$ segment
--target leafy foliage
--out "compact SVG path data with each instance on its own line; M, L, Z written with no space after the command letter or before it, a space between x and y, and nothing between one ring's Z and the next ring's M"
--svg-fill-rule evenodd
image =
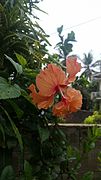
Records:
M82 74L83 75L88 79L86 80L90 80L91 82L91 77L94 72L95 72L93 68L94 67L93 60L93 56L91 52L90 52L87 54L84 53L84 57L82 61L84 64L84 68L83 66L84 70Z
M84 110L88 110L93 111L94 109L94 111L98 109L98 102L93 100L93 102L91 98L91 93L97 91L98 91L98 82L96 81L89 81L85 75L81 74L81 76L76 78L76 81L72 83L72 86L77 89L81 91L83 98L82 109Z
M93 172L86 172L82 178L84 180L92 180L93 178Z
M11 67L11 65L9 69L9 63L6 59L4 55L5 54L15 60L15 63L17 60L15 54L15 52L22 55L27 61L28 62L30 67L36 68L40 68L42 61L44 62L44 56L47 52L46 45L49 44L46 38L47 36L44 31L39 25L39 24L35 22L35 17L32 10L33 8L36 10L40 10L32 0L32 2L23 0L21 1L17 0L15 1L5 0L0 3L0 18L1 16L0 25L0 54L1 58L0 63L0 70L1 70L12 71ZM34 16L33 23L31 19L32 18L33 18ZM7 66L8 68L5 67Z
M100 124L101 122L101 113L97 111L94 111L93 115L89 116L85 119L84 123L89 124Z
M1 180L6 180L4 179L9 180L15 180L15 177L13 169L10 165L8 166L7 166L4 168L0 177Z
M56 44L56 47L55 47L59 52L59 59L65 60L67 55L71 52L72 52L73 44L72 43L76 41L75 38L75 34L72 30L71 32L67 34L67 38L65 39L63 34L62 36L63 28L63 24L61 27L57 28L58 35L60 39L60 42Z

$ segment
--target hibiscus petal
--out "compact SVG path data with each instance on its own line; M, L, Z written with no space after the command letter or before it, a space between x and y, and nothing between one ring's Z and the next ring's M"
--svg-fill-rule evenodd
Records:
M70 83L74 81L76 77L76 75L79 71L80 73L81 68L81 64L77 62L77 57L75 56L70 56L68 57L67 57L66 61L66 65L68 76L69 74L68 78L68 82Z
M41 97L37 104L39 109L47 109L53 105L54 100L54 96L46 97L42 96L44 97L41 96Z
M68 115L70 113L75 112L81 108L82 104L82 96L80 92L81 91L76 90L73 88L68 87L66 91L65 92L64 96L61 101L55 104L53 108L53 115L60 117L64 117Z
M41 95L50 96L54 94L55 94L58 89L59 86L64 85L66 86L65 81L66 81L66 77L64 71L59 67L53 64L49 64L47 68L41 71L40 73L36 78L36 82L37 88L38 88Z
M80 91L73 88L68 88L66 93L68 97L72 98L71 99L71 102L69 104L69 111L71 112L75 112L81 108L82 104L82 96Z
M54 116L61 117L65 117L63 116L67 115L68 109L67 111L68 106L65 106L65 105L63 101L59 101L61 102L56 103L53 107L52 111Z
M36 105L37 105L39 109L44 108L42 109L46 109L50 107L51 107L54 101L54 96L43 96L39 94L41 93L37 92L36 93L36 89L34 84L32 84L27 88L31 91L30 95L32 98L32 102Z

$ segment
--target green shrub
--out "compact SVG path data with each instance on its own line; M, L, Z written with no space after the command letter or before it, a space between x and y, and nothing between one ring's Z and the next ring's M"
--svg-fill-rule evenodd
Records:
M101 122L101 112L95 111L94 111L93 115L87 117L84 121L85 124L100 124Z

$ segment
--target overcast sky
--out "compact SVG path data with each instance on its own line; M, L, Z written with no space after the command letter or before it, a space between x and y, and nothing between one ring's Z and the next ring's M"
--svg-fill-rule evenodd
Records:
M67 34L73 30L75 32L75 36L77 41L74 45L73 52L74 54L78 54L82 59L83 53L88 53L91 49L94 56L95 60L101 59L101 0L43 0L40 4L40 8L48 13L48 15L41 13L40 14L40 24L42 27L50 37L49 39L54 49L55 44L60 41L59 40L56 32L58 26L59 28L62 24L64 26L64 30L63 34L66 36Z

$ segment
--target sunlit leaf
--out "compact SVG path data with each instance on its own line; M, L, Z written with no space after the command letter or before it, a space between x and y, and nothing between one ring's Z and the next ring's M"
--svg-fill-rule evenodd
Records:
M22 66L25 66L27 63L26 59L21 55L17 53L15 53L15 54L17 58L17 59Z

